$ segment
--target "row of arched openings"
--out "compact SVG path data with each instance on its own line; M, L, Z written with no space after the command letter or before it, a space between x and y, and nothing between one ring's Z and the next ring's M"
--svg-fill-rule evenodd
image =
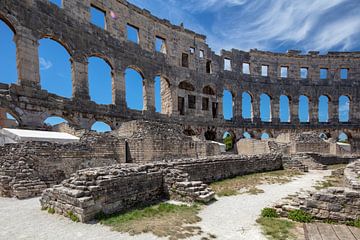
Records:
M272 122L272 104L274 104L270 96L264 93L260 95L259 109L261 121L266 122ZM291 102L288 96L281 94L279 104L279 114L280 122L286 123L292 121L291 116ZM310 122L310 105L309 98L302 94L299 98L298 108L295 110L298 116L300 122ZM350 116L350 98L344 95L339 97L338 102L338 118L340 122L349 122ZM248 119L252 120L254 116L253 105L254 105L253 98L247 91L242 94L242 115L243 119ZM318 98L318 108L317 115L319 122L329 122L329 97L323 95ZM224 90L223 99L224 119L229 120L233 119L234 103L234 98L232 93L228 90Z
M69 52L65 46L59 41L46 37L39 41L39 58L40 82L42 89L46 90L51 93L68 98L72 97L72 69ZM109 104L113 103L112 91L113 79L112 68L107 60L98 56L92 56L88 58L88 72L89 92L91 100L99 104ZM16 58L16 46L13 40L15 34L9 26L0 20L0 53L0 66L5 66L1 69L2 75L0 82L8 84L16 83L17 79ZM136 110L144 110L144 89L143 76L139 70L135 67L130 67L125 70L126 97L126 101L128 108ZM155 83L155 107L157 112L167 111L169 103L169 94L166 93L169 91L168 81L164 78L158 76L154 79ZM167 99L162 99L162 95L166 95Z

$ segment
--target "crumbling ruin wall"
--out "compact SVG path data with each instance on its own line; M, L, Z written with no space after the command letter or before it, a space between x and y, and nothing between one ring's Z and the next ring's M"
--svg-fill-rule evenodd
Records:
M211 182L222 179L255 172L275 170L281 168L281 155L268 155L248 157L236 155L232 156L211 157L202 159L188 159L164 162L142 165L129 164L98 168L81 170L71 176L71 178L65 180L60 184L44 191L41 200L41 204L43 208L50 208L54 209L56 213L68 216L70 212L78 217L80 221L86 222L94 218L97 214L102 213L109 214L123 211L135 206L147 204L152 201L158 200L164 197L186 200L201 200L208 201L212 199L214 194L202 181L207 182Z
M332 143L322 140L317 132L305 132L307 133L298 134L291 144L291 153L317 153L328 154L332 153L331 150L331 145Z
M106 166L125 162L125 142L108 134L97 134L91 133L83 137L79 143L62 144L43 142L31 142L14 144L10 144L0 147L0 196L24 198L32 197L40 194L43 189L59 183L66 178L70 177L70 175L80 169L101 166Z
M298 195L291 198L285 199L276 204L275 206L282 215L286 216L290 210L299 209L303 210L311 214L314 218L322 220L328 220L341 222L352 221L356 220L360 218L360 164L360 159L346 166L344 173L345 186L341 187L333 187L327 188L317 191L307 192L303 192ZM337 171L336 174L340 174Z
M159 160L185 158L195 158L216 155L220 155L220 147L218 144L208 141L198 139L185 135L182 128L179 124L165 124L160 122L140 121L131 121L123 124L120 128L113 133L119 137L126 139L127 147L127 162L138 163L150 162Z

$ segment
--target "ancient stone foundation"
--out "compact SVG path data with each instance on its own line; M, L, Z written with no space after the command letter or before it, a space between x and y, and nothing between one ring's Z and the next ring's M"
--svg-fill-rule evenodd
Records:
M345 222L351 220L357 220L360 216L360 160L358 160L348 165L344 171L344 179L346 183L344 187L332 187L320 190L315 192L303 193L291 199L286 199L282 202L277 204L276 206L283 215L287 215L288 210L300 209L309 213L317 219L324 220L331 220L341 222Z
M207 202L214 198L214 194L205 183L250 173L268 171L280 169L282 165L281 155L271 154L248 157L235 155L209 157L202 159L187 159L174 161L160 162L142 165L128 164L82 170L78 171L60 184L44 191L41 200L41 204L43 208L53 208L57 214L68 215L69 211L77 216L81 222L86 222L94 218L97 214L101 213L110 214L125 211L133 207L141 205L146 205L154 201L158 201L164 198L175 199L185 201L200 201Z

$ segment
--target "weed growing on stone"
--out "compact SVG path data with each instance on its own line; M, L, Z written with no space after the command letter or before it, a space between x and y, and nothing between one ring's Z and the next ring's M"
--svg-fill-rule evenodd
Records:
M67 215L73 222L79 222L79 218L71 211L69 211L68 210Z
M111 227L113 230L121 232L126 232L133 235L150 232L159 237L169 237L169 239L185 239L192 236L203 234L200 228L186 225L191 224L198 223L201 219L197 215L201 208L197 203L191 206L183 205L176 205L165 203L161 203L159 204L141 209L133 210L123 214L119 214L108 216L102 215L98 215L98 219L100 223Z
M275 209L271 208L265 208L263 209L262 209L261 213L261 217L277 218L279 217L279 216Z
M50 206L47 210L49 214L54 214L55 213L55 209L54 208L50 208Z
M293 210L288 212L288 218L294 221L299 222L305 223L309 223L313 221L313 217L308 213L302 210Z
M357 219L352 221L348 221L347 220L346 225L355 227L360 228L360 218Z

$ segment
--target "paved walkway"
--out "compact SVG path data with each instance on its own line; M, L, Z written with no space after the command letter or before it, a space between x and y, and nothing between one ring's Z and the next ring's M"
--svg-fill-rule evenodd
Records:
M46 211L40 211L39 198L20 201L15 199L10 199L0 198L0 240L16 240L20 239L33 240L123 240L151 240L160 239L151 234L145 234L132 237L128 235L110 231L110 228L97 224L89 224L73 223L68 219L60 216L48 214ZM223 197L200 212L200 216L203 220L197 224L206 233L210 233L216 235L218 240L234 240L247 239L256 240L265 239L255 222L259 215L262 208L269 206L289 194L295 193L301 189L311 189L315 182L322 179L326 175L330 175L330 171L312 171L289 183L282 185L264 185L258 186L266 192L256 195L241 195L229 197ZM200 240L202 236L191 237L192 240Z
M304 228L305 230L305 236L306 240L360 240L360 229L343 225L333 225L321 223L313 223L311 224L306 224Z

